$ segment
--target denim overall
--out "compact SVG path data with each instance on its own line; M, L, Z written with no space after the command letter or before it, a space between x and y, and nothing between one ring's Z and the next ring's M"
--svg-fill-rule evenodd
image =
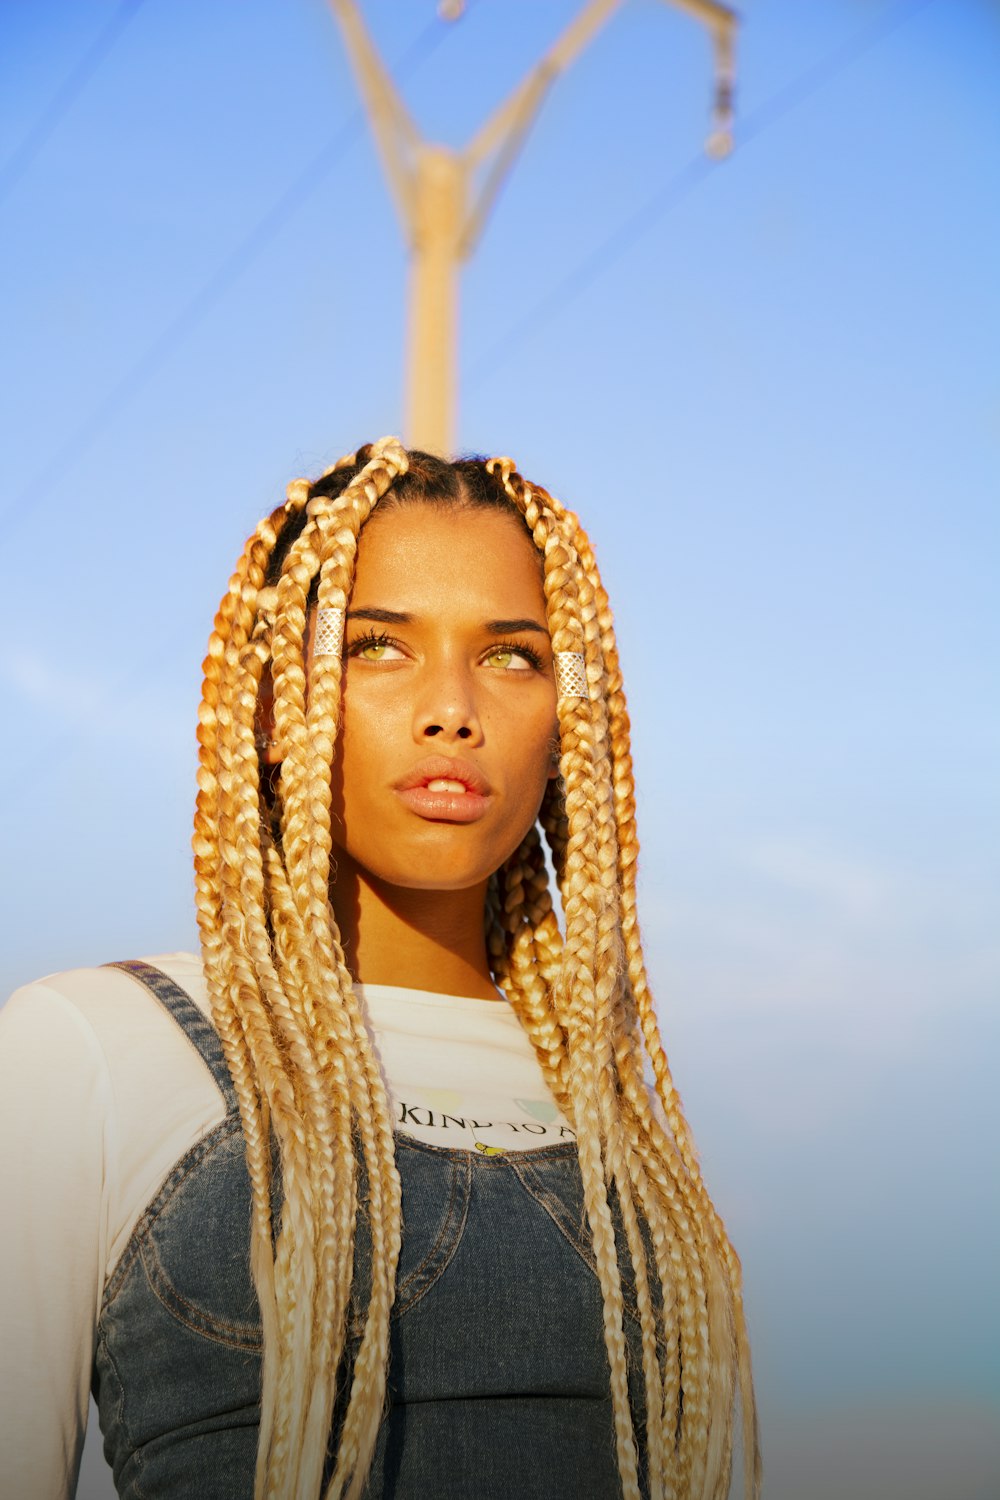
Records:
M396 1157L402 1184L403 1239L392 1318L387 1405L365 1496L420 1500L601 1500L620 1495L601 1294L586 1220L576 1146L572 1143L494 1155L437 1147L397 1134ZM119 1495L130 1500L252 1500L258 1434L261 1331L249 1260L251 1193L237 1103L218 1035L188 995L157 969L134 962L117 965L147 987L176 1020L204 1059L226 1101L227 1115L177 1162L136 1226L103 1294L93 1381L106 1452ZM633 1420L640 1448L644 1417L638 1321L632 1267L622 1262ZM357 1351L370 1281L370 1239L360 1210L349 1344Z

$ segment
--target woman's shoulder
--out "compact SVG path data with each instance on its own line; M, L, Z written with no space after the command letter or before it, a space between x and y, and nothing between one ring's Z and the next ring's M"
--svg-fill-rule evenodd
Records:
M37 1079L42 1072L54 1077L55 1086L64 1086L67 1073L72 1075L78 1090L88 1077L107 1094L110 1105L136 1101L147 1088L155 1095L180 1087L210 1094L217 1093L204 1058L192 1047L183 1023L139 977L129 964L96 967L83 967L49 974L16 990L0 1011L0 1055L5 1073L21 1064ZM146 957L133 966L140 972L158 971L172 981L203 1015L210 1018L210 1006L201 958L193 953L179 952Z
M154 1035L172 1023L157 1002L125 969L112 965L76 968L48 974L15 990L0 1010L0 1037L5 1051L21 1042L45 1041L39 1056L49 1055L56 1040L73 1036L81 1048L80 1063L90 1053L93 1061L111 1062L123 1045L130 1048L146 1034ZM179 985L205 1014L210 1012L201 959L193 953L172 953L143 959L144 963L158 969Z
M68 1143L99 1165L92 1174L101 1180L107 1200L108 1266L113 1265L142 1208L173 1163L226 1115L226 1105L207 1062L173 1014L126 969L112 966L68 970L48 975L15 991L0 1014L0 1087L10 1119L30 1128L39 1145L36 1155L51 1161L51 1174L63 1173ZM178 984L202 1012L210 1011L201 960L194 954L172 953L143 960Z
M49 974L15 990L0 1011L0 1069L5 1077L25 1075L35 1091L43 1087L46 1078L54 1090L85 1091L90 1099L102 1098L105 1113L132 1102L148 1087L155 1093L182 1084L212 1083L204 1063L189 1044L179 1024L157 998L124 967L108 966L71 969ZM210 1010L200 957L190 953L170 953L142 960L173 980L206 1016Z
M14 990L2 1011L45 1006L70 1011L98 1022L105 1013L114 1014L136 1001L137 985L125 967L110 963L105 965L80 967L47 974ZM184 989L206 1014L209 1007L201 957L191 952L174 952L143 958L140 962L163 972Z

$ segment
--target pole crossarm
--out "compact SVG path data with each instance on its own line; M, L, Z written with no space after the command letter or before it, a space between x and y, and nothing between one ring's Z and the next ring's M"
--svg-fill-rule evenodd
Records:
M685 11L718 32L734 35L738 19L736 13L728 7L719 3L715 0L668 0L671 4Z
M625 0L590 0L535 67L482 127L466 149L466 159L473 165L477 165L500 144L504 136L512 129L516 129L533 105L536 110L545 92L555 78L570 67L598 30L622 4Z
M477 200L468 213L458 240L458 253L463 260L472 254L505 179L513 165L555 79L568 70L625 0L590 0L542 58L457 156L456 165L468 188L477 169L493 157ZM329 0L344 32L345 42L369 112L376 141L403 226L411 245L415 239L419 214L416 166L411 158L418 152L422 141L415 124L375 48L355 0ZM707 26L712 33L716 64L715 130L709 141L709 149L720 155L728 152L736 13L716 0L665 0Z
M410 251L410 295L406 413L407 441L433 452L451 451L457 360L458 273L461 262L471 256L498 195L556 78L565 73L626 0L588 0L537 64L461 150L423 140L368 33L357 0L329 0L343 34ZM715 54L716 85L713 124L706 148L713 156L725 156L731 148L730 134L736 14L717 0L663 0L695 18L710 30ZM481 183L472 202L474 177Z
M371 119L373 133L404 228L411 225L416 211L414 173L407 159L407 148L414 151L420 143L420 135L391 77L378 54L354 0L329 0L341 25L349 56Z
M555 79L569 68L625 0L590 0L540 61L482 127L462 155L470 174L493 153L497 153L462 237L461 252L466 259L473 250L500 189ZM707 145L712 154L725 155L731 147L729 132L731 121L735 37L737 18L733 11L714 0L667 0L707 26L712 32L716 66L716 91L713 132Z
M466 259L474 248L506 176L513 164L554 80L566 71L624 0L590 0L537 65L482 127L462 155L470 174L489 157L495 154L495 161L484 182L478 202L472 210L462 238L462 254Z

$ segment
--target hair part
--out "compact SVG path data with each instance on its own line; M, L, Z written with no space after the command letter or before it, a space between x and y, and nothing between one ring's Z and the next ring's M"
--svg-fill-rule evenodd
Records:
M253 1197L253 1268L263 1327L262 1410L255 1495L358 1496L364 1486L384 1409L390 1316L401 1237L401 1198L390 1102L346 963L329 899L332 845L329 770L340 725L342 662L327 656L314 661L306 697L305 626L310 606L347 608L362 528L396 506L418 503L501 510L519 522L539 553L552 649L584 654L592 696L559 699L560 779L549 783L537 824L489 882L485 941L494 975L534 1045L545 1080L574 1131L601 1290L618 1463L625 1497L639 1496L640 1458L630 1405L620 1261L632 1263L641 1328L644 1464L650 1497L728 1496L737 1385L742 1413L745 1496L759 1494L760 1462L739 1261L707 1192L662 1045L645 970L637 917L635 803L628 720L609 604L588 539L575 516L503 458L444 460L385 439L346 457L314 483L298 480L248 541L219 610L205 661L194 847L199 921L213 1011L240 1104ZM347 1324L362 1184L371 1249L371 1292L329 1482L324 1486L324 1464L340 1379L348 1367ZM273 786L262 773L255 742L264 672L273 682L275 731L284 756ZM565 932L556 920L543 851L543 836L556 874ZM272 1133L280 1158L280 1230L273 1215Z
M495 511L511 518L522 528L527 539L534 542L523 515L511 502L500 481L491 473L485 456L469 455L450 462L421 450L409 450L407 468L381 497L365 524L371 524L398 508L419 503L451 510L479 509ZM372 447L368 445L358 450L352 466L337 465L308 486L308 501L314 505L321 500L337 501L360 467L371 460ZM267 582L276 586L289 551L309 521L308 509L302 508L283 530L269 562Z

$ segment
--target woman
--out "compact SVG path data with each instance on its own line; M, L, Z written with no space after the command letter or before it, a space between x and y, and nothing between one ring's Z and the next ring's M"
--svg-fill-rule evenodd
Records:
M61 1466L19 1459L19 1496L72 1486L91 1357L107 1453L123 1496L419 1496L432 1498L728 1495L737 1385L743 1413L745 1494L760 1489L753 1397L737 1260L703 1184L657 1030L636 924L634 802L626 715L611 618L589 543L576 518L504 460L444 462L385 439L343 460L313 486L299 480L249 540L218 613L205 664L194 853L203 964L183 957L56 977L19 993L5 1016L13 1108L45 1117L63 1176L44 1196L62 1204L9 1275L61 1286L46 1316L24 1325L20 1345L31 1393L5 1446L29 1448L42 1420L61 1435ZM79 1079L81 1033L100 1060L86 1085L59 1082L58 1104L16 1096L35 1026ZM64 1276L58 1212L71 1212L82 1244ZM539 824L560 886L565 936L553 914ZM73 1086L86 1090L63 1129L50 1128Z

